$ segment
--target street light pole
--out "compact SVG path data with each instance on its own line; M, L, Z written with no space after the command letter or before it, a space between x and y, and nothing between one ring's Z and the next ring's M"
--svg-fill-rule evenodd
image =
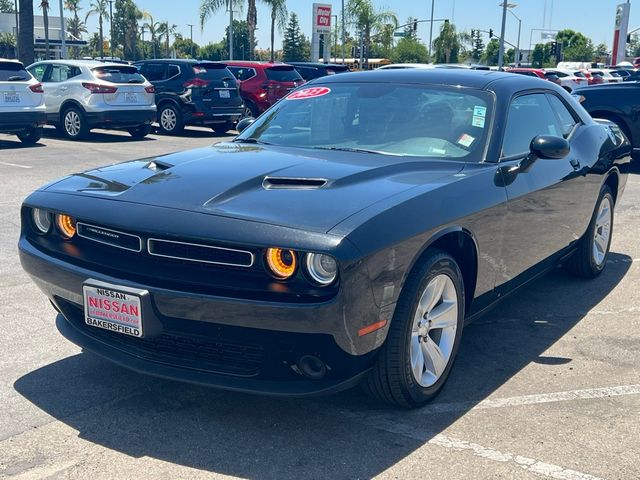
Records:
M16 58L20 58L19 29L19 21L18 4L18 0L14 0L15 24L16 22Z
M434 8L435 0L432 0L431 8L430 25L429 45L428 46L428 62L432 62L431 61L433 34L434 11Z
M191 57L194 58L193 49L193 30L194 24L187 24L190 28L190 49Z
M229 41L229 60L233 60L233 9L232 0L228 0L227 2L229 10L229 27L228 31Z
M506 0L500 5L503 7L501 33L499 41L499 48L498 67L499 71L503 69L504 61L504 43L506 23L507 4Z
M333 18L335 18L335 24L334 22L335 27L334 44L334 63L336 62L336 58L338 53L337 50L338 29L338 15L332 15Z
M341 34L342 38L342 56L343 66L345 63L345 13L344 0L342 0L341 11L342 17L341 21L342 25L342 30Z
M116 0L107 0L109 1L110 13L110 45L111 59L113 59L114 55L114 50L113 19L113 4Z
M520 44L521 28L522 21L511 9L516 7L518 5L516 4L507 4L508 11L512 15L517 19L519 23L518 32L518 38L514 56L514 63L515 63L517 67L519 62L520 48Z
M146 59L146 55L145 38L144 39L145 31L145 25L141 26L141 30L142 48L142 55L143 59Z
M67 59L66 35L65 22L63 4L63 0L59 0L60 17L61 33L61 59Z

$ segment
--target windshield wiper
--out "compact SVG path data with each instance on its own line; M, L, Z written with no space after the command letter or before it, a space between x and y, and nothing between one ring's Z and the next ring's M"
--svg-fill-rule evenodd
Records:
M357 148L353 147L324 146L317 146L311 148L323 150L340 151L360 153L368 153L384 155L390 155L396 156L400 155L387 152L370 149Z
M273 145L267 142L261 141L255 138L237 138L231 141L233 142L240 143L260 144L265 145Z

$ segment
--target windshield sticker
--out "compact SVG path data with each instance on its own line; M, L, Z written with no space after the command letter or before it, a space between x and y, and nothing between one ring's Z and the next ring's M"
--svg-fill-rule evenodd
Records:
M294 92L287 96L285 100L296 100L314 98L318 97L323 96L331 92L331 89L327 87L314 87L310 88L305 88Z
M483 106L474 106L473 116L474 115L475 116L486 117L486 112L487 108Z
M461 135L457 142L459 144L467 148L471 146L475 140L475 137L474 137L466 133Z
M483 116L474 115L472 121L472 126L482 128L484 128L485 124L485 117Z

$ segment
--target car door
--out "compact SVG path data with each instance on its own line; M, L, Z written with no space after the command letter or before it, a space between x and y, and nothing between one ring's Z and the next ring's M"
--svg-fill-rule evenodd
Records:
M69 65L52 63L43 83L43 87L45 92L47 107L47 113L51 114L55 114L59 113L62 102L68 97L70 85L66 81L80 73L78 69Z
M503 254L504 266L497 285L512 280L525 271L532 269L533 274L543 260L566 247L578 238L579 222L576 215L581 211L584 198L584 177L580 171L581 167L573 152L565 158L552 160L537 159L528 171L507 175L508 170L519 165L530 152L530 143L538 135L563 136L564 130L545 93L533 92L517 96L511 100L503 138L500 164L507 192L507 220L505 229Z

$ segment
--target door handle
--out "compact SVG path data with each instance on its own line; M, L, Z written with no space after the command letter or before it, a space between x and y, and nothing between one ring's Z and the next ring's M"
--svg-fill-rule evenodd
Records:
M570 160L571 167L572 166L575 170L579 170L581 166L579 160L574 158Z

